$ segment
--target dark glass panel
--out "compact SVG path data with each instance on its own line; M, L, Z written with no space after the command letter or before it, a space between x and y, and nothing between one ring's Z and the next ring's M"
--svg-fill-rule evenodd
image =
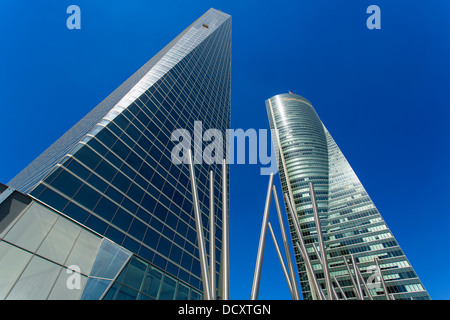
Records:
M175 292L176 282L173 278L167 275L165 275L161 289L159 297L160 300L173 300Z
M63 213L64 213L73 219L81 223L84 223L89 215L89 212L88 212L76 205L72 202L70 202L63 211Z
M71 174L64 170L55 178L51 184L54 188L65 194L70 198L72 198L74 194L78 191L82 184L82 182Z
M87 166L92 169L96 169L95 168L101 160L101 157L99 156L87 146L84 146L74 154L74 157L81 161L81 162Z
M140 259L133 257L129 263L127 267L126 272L122 280L121 279L122 283L134 289L139 290L141 289L142 282L143 282L146 271L148 264Z
M86 179L91 173L90 171L76 161L74 160L69 163L66 163L65 166L76 175L82 179Z
M147 226L143 223L137 219L135 218L132 222L131 226L129 230L129 233L138 239L142 239L144 236L147 229Z
M61 196L57 194L48 188L43 191L39 197L39 201L40 200L45 203L54 208L57 210L62 211L65 206L67 205L68 201L68 200Z
M154 249L156 249L158 242L159 242L160 234L155 231L151 228L148 228L146 234L144 238L144 243Z
M155 298L157 298L158 293L161 285L162 276L163 276L162 272L152 266L149 266L145 279L142 289L142 292L151 296Z
M92 210L95 206L100 198L101 195L96 191L90 187L88 185L84 184L75 195L74 199L87 208Z
M121 229L126 232L127 231L128 231L130 225L133 218L131 215L121 208L120 207L117 211L117 212L112 221L113 224Z
M111 201L104 197L102 197L98 203L94 211L96 213L103 218L109 221L112 219L118 207L118 206L111 202Z
M138 293L138 292L130 288L123 285L120 288L116 298L118 300L136 300Z
M108 226L107 224L98 218L91 214L86 221L85 224L87 227L101 234L103 234Z
M125 236L122 232L111 226L109 226L105 234L104 234L107 238L120 245L121 245Z

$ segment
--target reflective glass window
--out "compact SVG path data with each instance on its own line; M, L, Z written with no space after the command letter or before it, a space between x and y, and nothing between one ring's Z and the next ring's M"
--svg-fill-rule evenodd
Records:
M100 216L105 219L109 221L111 221L113 217L117 210L118 206L113 203L108 199L106 197L102 197L98 203L94 211Z
M7 299L16 300L40 300L47 299L50 292L62 268L56 264L41 258L35 255L25 269L7 297Z
M125 275L124 276L122 280L121 278L122 283L134 289L139 290L141 289L142 282L144 278L148 264L143 261L142 260L135 257L134 257L127 266Z
M89 213L83 209L72 202L70 202L65 208L63 211L63 213L69 214L71 218L81 223L84 223L89 215Z
M165 274L164 278L160 292L159 297L160 300L173 300L175 295L176 283L175 279Z
M87 146L84 146L74 154L74 157L78 159L83 163L92 169L94 169L101 160L100 156L99 156Z
M116 297L117 300L136 300L138 293L138 292L124 285L122 285L119 289L119 290Z
M87 208L92 210L95 206L100 198L100 194L89 186L85 184L84 184L76 194L74 198L74 199Z
M39 199L45 203L47 203L51 204L51 206L57 210L62 211L65 207L67 204L69 200L68 200L62 196L53 191L48 188L43 191L39 197Z
M149 266L144 283L141 291L155 298L157 297L161 284L163 273L157 269L152 266Z
M45 239L36 253L46 258L61 264L64 264L80 232L80 227L68 220L60 216L56 222L52 227Z
M31 259L33 255L25 251L13 246L5 242L0 242L0 270L2 271L2 275L0 278L0 300L4 300L6 296L19 277L26 266Z
M76 300L80 299L82 293L84 288L87 281L87 277L83 275L73 273L71 270L67 272L68 269L63 268L60 273L48 297L49 300ZM75 287L69 288L67 284L68 282ZM77 280L72 280L71 276L73 277L77 276ZM79 288L74 286L79 285Z
M66 264L68 266L72 265L76 265L80 268L80 272L84 274L89 275L92 265L94 261L100 244L101 238L86 230L81 229L80 233L67 259Z
M178 285L176 297L175 299L178 300L187 300L189 297L189 287L181 283L178 284Z
M86 179L90 174L91 172L83 166L73 159L71 159L71 160L65 163L64 165L77 176L82 179Z
M37 203L33 203L29 208L6 235L4 239L10 242L33 252L37 249L48 233L55 222L58 216L51 211L44 208Z
M81 300L99 300L107 289L111 282L112 281L108 279L92 278L88 278L81 297Z
M114 279L117 274L130 255L130 253L119 246L103 238L100 247L93 265L90 276L93 276L103 278Z

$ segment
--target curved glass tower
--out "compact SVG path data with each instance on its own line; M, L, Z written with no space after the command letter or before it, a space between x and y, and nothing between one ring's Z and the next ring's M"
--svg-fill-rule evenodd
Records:
M313 182L318 212L326 253L326 258L331 279L337 278L332 282L338 298L343 299L342 291L347 299L356 299L356 294L345 263L353 256L373 299L384 299L388 296L395 299L430 299L421 282L364 188L309 101L298 95L289 93L277 95L265 101L268 114L275 149L283 193L287 194L296 212L304 242L316 276L326 298L327 296L324 272L313 247L319 248L309 187L309 183ZM302 293L304 299L315 299L317 294L310 286L310 281L301 254L294 245ZM374 270L378 270L376 264L377 258L387 289L387 296L380 281L374 282ZM291 234L294 244L298 240L294 230L293 221L289 219ZM367 294L363 293L368 300Z

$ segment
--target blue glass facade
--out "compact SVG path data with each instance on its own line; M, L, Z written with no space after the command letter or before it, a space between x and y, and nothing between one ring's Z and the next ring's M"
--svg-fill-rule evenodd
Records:
M180 127L194 133L194 121L202 121L203 129L216 128L223 131L230 127L231 23L231 16L211 8L175 39L9 183L13 187L36 198L134 254L129 263L104 298L118 299L127 298L171 299L180 298L198 299L202 290L199 260L188 165L171 163L171 151L175 144L171 139L171 133ZM196 168L200 204L203 214L203 226L209 226L209 170L215 173L214 191L216 220L216 284L220 275L222 198L221 165L198 164ZM161 285L155 290L155 280L149 289L147 280L158 278ZM205 238L209 239L205 228Z

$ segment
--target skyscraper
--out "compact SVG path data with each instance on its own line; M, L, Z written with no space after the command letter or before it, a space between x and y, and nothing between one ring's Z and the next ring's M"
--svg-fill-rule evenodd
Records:
M346 264L351 262L352 256L366 283L371 282L377 259L387 288L387 295L396 299L429 299L430 297L380 214L346 159L308 100L298 95L289 93L276 95L265 101L270 125L274 129L273 144L278 156L277 160L283 193L287 195L298 219L302 236L318 282L327 297L325 275L314 249L313 244L319 251L318 236L313 213L313 204L309 187L309 182L313 184L323 239L325 244L326 259L331 279L335 277L347 299L357 298ZM316 294L311 287L305 262L294 244L302 292L304 299L312 299ZM382 285L368 287L373 299L386 299ZM292 219L289 220L293 242L298 240ZM344 299L337 283L333 281L333 285L340 299ZM367 293L363 293L368 300Z
M135 73L13 179L8 184L11 189L1 188L5 215L0 220L4 225L1 232L0 253L15 251L32 259L45 259L47 266L62 276L51 278L59 284L41 292L25 291L39 281L39 277L29 281L23 275L34 271L28 269L29 259L16 266L23 271L5 281L1 298L51 298L55 296L52 290L64 292L63 270L70 269L67 259L71 260L70 265L78 265L70 254L77 243L80 228L88 235L82 238L93 246L87 255L91 262L81 273L85 278L83 289L70 297L92 299L200 299L202 294L201 274L188 166L184 164L174 164L171 160L171 152L175 142L171 140L171 133L180 127L194 133L194 121L201 121L203 129L215 128L224 131L230 126L231 16L211 8L186 29ZM222 227L222 165L195 164L203 226L209 225L209 172L214 171L216 277L218 285L221 269ZM17 229L20 220L31 214L27 206L7 212L16 197L36 208L29 221L48 221L48 227L41 230L37 242L47 246L47 250L21 245L21 238L34 236L33 230ZM51 241L67 242L68 251L64 253L64 259L56 260L46 253L61 249ZM54 229L54 219L63 221L58 230ZM207 228L204 228L205 239L209 239ZM215 287L219 297L221 288ZM58 233L53 239L48 235ZM52 217L46 220L41 215Z

